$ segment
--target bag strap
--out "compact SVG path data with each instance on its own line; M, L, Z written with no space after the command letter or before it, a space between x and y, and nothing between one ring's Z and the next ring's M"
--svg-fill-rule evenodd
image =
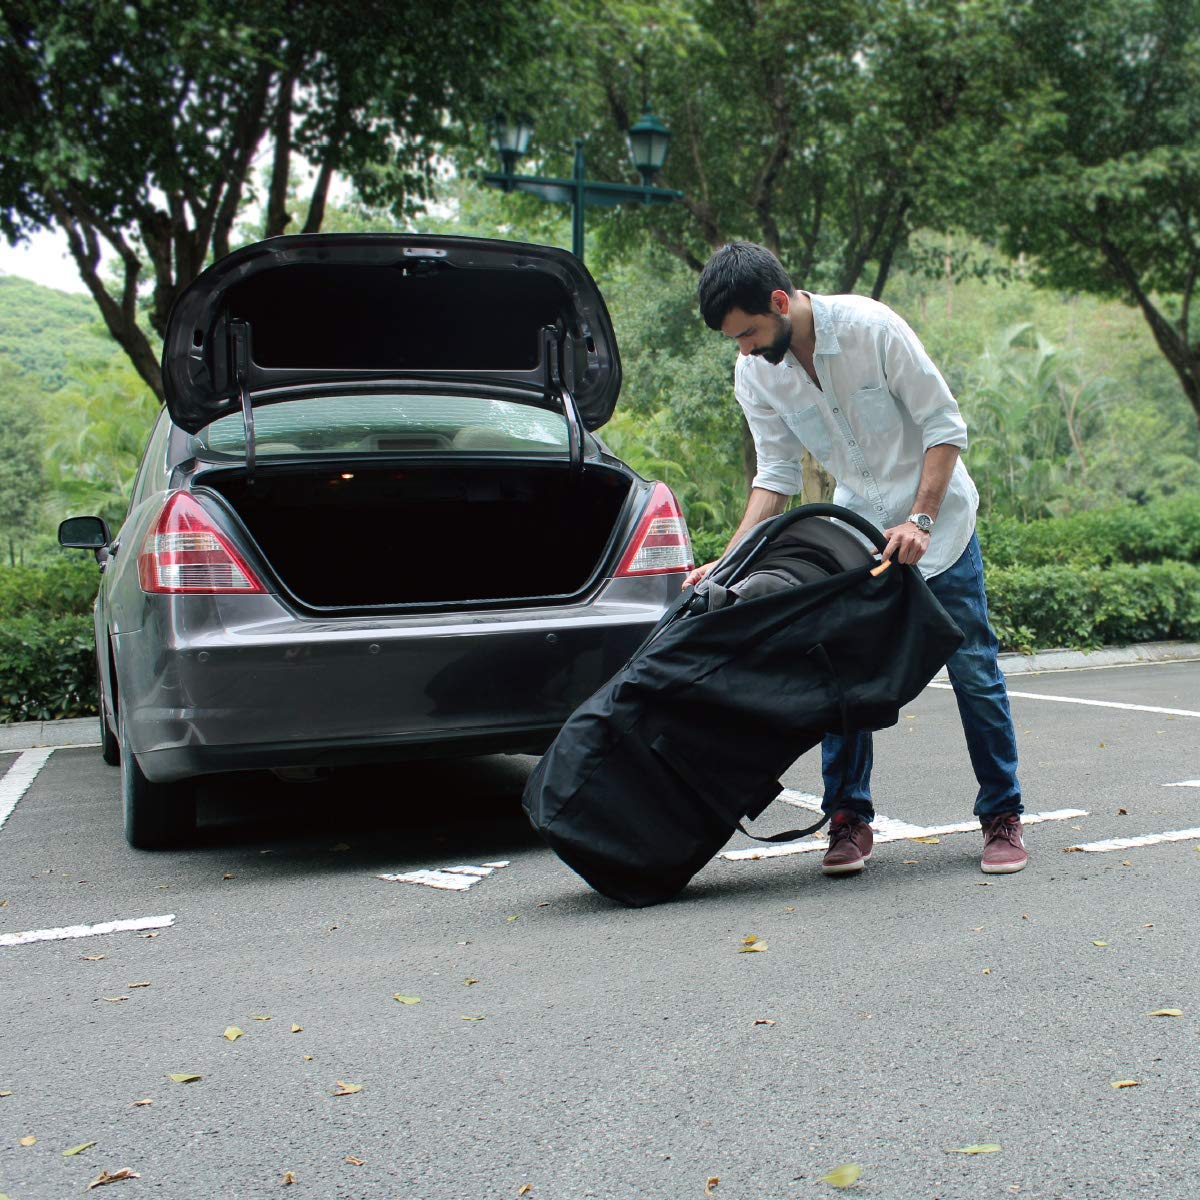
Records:
M763 837L750 833L742 821L738 822L738 829L750 839L766 843L793 841L818 831L828 822L845 788L847 768L843 765L834 804L816 823L804 829L787 831L771 836ZM844 738L849 739L850 732L846 699L839 675L823 645L818 643L807 652L829 676L836 691Z

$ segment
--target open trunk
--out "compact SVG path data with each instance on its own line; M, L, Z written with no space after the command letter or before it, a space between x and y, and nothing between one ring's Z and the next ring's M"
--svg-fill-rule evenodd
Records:
M613 550L613 536L633 485L632 478L618 469L589 463L578 473L561 464L521 464L354 465L343 467L259 466L252 483L242 471L205 473L195 484L221 494L237 514L284 585L301 603L315 608L517 602L564 603L579 594Z

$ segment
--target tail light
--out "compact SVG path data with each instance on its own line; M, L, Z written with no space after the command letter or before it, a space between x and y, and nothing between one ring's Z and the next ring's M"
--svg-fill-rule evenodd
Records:
M138 557L139 577L142 589L149 593L188 594L263 593L266 589L217 528L197 500L186 492L175 492L168 499L152 529L148 532Z
M633 576L691 570L693 564L693 556L684 518L674 495L665 484L657 482L646 510L617 571L616 576Z

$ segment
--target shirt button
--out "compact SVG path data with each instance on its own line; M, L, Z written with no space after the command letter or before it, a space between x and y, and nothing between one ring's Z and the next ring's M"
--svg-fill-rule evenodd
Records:
M856 446L856 444L854 441L850 441L849 440L848 445L852 448Z
M838 408L834 407L831 411L835 414L839 413L840 410Z

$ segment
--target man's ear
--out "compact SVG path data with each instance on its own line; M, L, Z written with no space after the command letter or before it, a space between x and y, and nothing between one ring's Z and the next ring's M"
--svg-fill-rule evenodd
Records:
M789 293L781 289L776 289L771 293L770 298L772 309L779 314L784 316L788 315L792 298Z

